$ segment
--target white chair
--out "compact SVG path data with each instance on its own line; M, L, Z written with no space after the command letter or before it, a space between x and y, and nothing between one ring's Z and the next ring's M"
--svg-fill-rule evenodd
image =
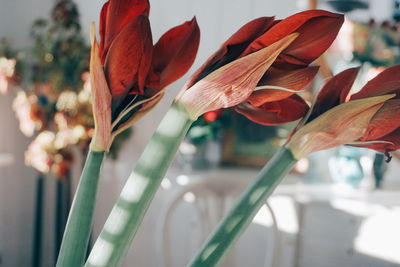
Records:
M205 177L196 177L193 182L183 187L168 205L163 214L159 223L157 238L158 238L157 247L160 263L156 266L165 267L180 267L186 265L201 246L203 242L226 213L233 205L236 199L249 183L250 179L231 173L221 173L221 175L209 175ZM272 222L272 231L273 235L266 235L268 239L267 246L270 251L265 251L266 255L263 266L268 267L277 267L278 265L281 237L277 226L277 222L273 211L267 202L266 207L270 214ZM235 266L235 255L231 252L224 260L223 266L231 267ZM192 220L188 230L183 220ZM171 255L178 255L178 251L185 255L177 258ZM190 231L189 235L185 235L185 231ZM181 249L177 249L180 245Z

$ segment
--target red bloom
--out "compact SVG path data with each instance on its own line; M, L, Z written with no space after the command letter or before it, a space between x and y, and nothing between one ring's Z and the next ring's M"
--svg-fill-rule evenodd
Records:
M263 71L252 75L256 82L248 82L249 77L245 76L237 90L242 90L240 102L236 103L239 94L233 94L228 85L226 90L218 93L224 95L225 99L222 106L218 102L208 108L215 109L225 107L236 106L235 110L256 122L267 125L275 125L299 119L307 112L308 106L303 99L295 95L296 91L305 87L314 77L318 71L318 67L308 67L308 65L322 54L328 48L335 38L343 22L343 16L325 11L319 10L310 10L293 15L283 20L276 20L271 17L261 17L246 24L226 41L191 78L177 99L189 102L201 95L204 97L205 93L193 93L194 87L203 80L222 83L235 82L240 79L240 75L248 75L255 71L250 68L243 73L235 69L235 65L250 65L246 60L254 64L254 68ZM211 76L219 71L220 76L225 75L220 70L225 68L231 72L219 80L211 79ZM270 47L269 52L257 58L254 54ZM185 89L192 96L185 99ZM262 69L258 67L263 60L265 61ZM238 78L234 81L230 77L235 74ZM268 65L266 61L267 55L269 60ZM274 49L273 44L279 44ZM204 81L202 87L207 87ZM238 59L243 59L243 63Z
M321 150L344 144L350 144L368 148L387 153L400 148L400 66L394 66L383 71L370 81L356 94L349 96L349 92L358 72L357 68L348 69L340 73L327 82L320 92L308 119L305 124L298 127L288 142L293 151L301 156L310 152Z
M382 152L388 152L398 150L400 147L400 65L391 67L378 74L375 78L371 80L356 94L351 97L351 100L361 99L374 96L378 96L391 94L395 94L395 97L390 100L386 101L379 111L374 116L370 122L363 136L359 140L362 142L367 142L362 146Z
M351 101L373 97L394 94L395 97L385 101L383 105L371 119L366 129L364 134L360 137L358 141L365 142L362 146L377 150L383 152L388 152L396 150L400 148L400 135L398 134L400 126L400 65L386 69L371 80L357 93L351 96L349 101ZM335 76L332 80L327 83L320 93L313 113L313 117L335 106L346 102L350 90L356 77L358 70L356 67L345 71Z
M92 40L92 59L91 67L95 109L100 110L97 120L97 124L109 124L105 121L99 121L110 106L112 111L112 131L114 135L125 129L149 110L163 97L163 89L169 84L175 81L185 74L193 63L199 46L200 31L195 18L166 32L154 46L148 17L150 8L148 0L109 0L102 8L100 19L100 45L98 49L96 40ZM99 61L94 57L100 56ZM106 105L108 101L112 102Z
M220 109L218 110L210 111L205 113L203 116L205 121L208 122L213 122L217 120L222 114L222 110Z

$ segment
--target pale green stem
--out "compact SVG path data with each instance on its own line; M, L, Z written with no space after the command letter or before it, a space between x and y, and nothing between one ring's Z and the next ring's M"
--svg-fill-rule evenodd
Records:
M176 103L174 103L169 110L161 122L158 128L147 145L143 153L136 164L121 193L108 218L90 254L85 266L102 266L109 267L120 266L127 252L149 206L166 172L172 161L181 142L193 121L183 107Z
M259 173L255 180L246 190L235 205L224 218L203 246L192 262L187 266L194 267L212 267L217 265L239 237L252 221L254 217L259 210L265 203L267 199L297 161L292 154L287 148L281 148Z
M84 168L81 175L80 179L70 211L57 261L57 267L62 267L83 266L87 253L87 248L90 237L97 192L100 171L105 152L97 152L89 150Z

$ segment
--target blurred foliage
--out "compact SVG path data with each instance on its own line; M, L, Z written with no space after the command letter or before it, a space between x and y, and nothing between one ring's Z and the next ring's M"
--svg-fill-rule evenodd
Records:
M91 92L89 77L89 62L90 50L83 37L79 20L79 14L76 4L71 0L59 0L55 4L49 19L40 18L33 23L30 33L34 43L31 49L32 61L25 65L30 75L29 79L25 77L29 90L24 90L25 86L21 86L13 103L13 107L20 124L21 131L27 136L34 137L25 154L25 163L43 173L53 172L57 177L62 178L68 173L74 162L74 150L78 149L84 156L87 152L93 132L94 122L92 113ZM109 154L112 159L116 159L119 151L123 144L131 136L131 128L117 136ZM0 55L8 56L20 62L19 52L12 50L8 41L5 39L0 42Z
M230 122L230 114L229 116L230 111L226 109L219 110L208 112L199 117L191 126L188 131L186 138L192 143L196 145L200 145L210 140L218 140L220 137L221 139L222 129L227 128Z
M81 28L79 22L79 14L76 6L71 0L58 1L52 12L51 20L43 19L37 19L31 28L31 36L34 40L33 55L32 80L35 83L49 83L53 86L53 90L63 91L69 89L75 90L82 87L82 81L81 77L82 73L88 70L89 60L89 48L86 44L81 32Z
M13 76L11 77L11 81L18 84L22 81L22 77L25 75L26 71L26 55L22 52L14 49L13 50L11 41L7 38L1 38L0 41L0 58L11 59L15 59L16 63L14 67Z
M354 50L353 55L355 60L361 63L369 63L376 67L389 67L400 63L400 29L398 25L392 25L388 22L384 22L383 24L379 25L372 20L367 24L359 23L355 23L353 33Z

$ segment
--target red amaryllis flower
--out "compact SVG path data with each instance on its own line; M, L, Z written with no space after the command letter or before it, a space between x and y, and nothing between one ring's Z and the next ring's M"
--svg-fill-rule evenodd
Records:
M200 32L195 18L166 32L154 46L148 17L150 8L148 0L109 0L102 8L100 20L100 47L98 47L93 29L92 33L91 80L94 94L94 110L97 132L95 136L101 135L101 140L100 148L108 147L109 141L114 136L131 125L153 107L163 96L163 89L186 73L194 61L199 45Z
M370 148L382 152L388 153L400 148L400 66L394 66L383 71L370 81L357 93L350 96L349 93L358 72L357 68L348 69L340 73L327 82L320 92L308 119L297 128L289 141L289 145L295 156L299 158L311 152L330 148L344 144L350 144Z
M213 122L217 120L222 114L222 110L220 109L218 110L210 111L205 113L203 116L205 121L208 122Z
M320 10L310 10L293 15L283 20L276 20L272 17L261 17L246 24L226 41L191 78L177 98L192 114L194 118L207 111L234 106L236 111L256 122L267 125L274 125L296 120L304 116L308 109L308 105L295 93L306 86L314 77L319 69L307 66L323 53L331 44L335 38L344 20L342 15Z

